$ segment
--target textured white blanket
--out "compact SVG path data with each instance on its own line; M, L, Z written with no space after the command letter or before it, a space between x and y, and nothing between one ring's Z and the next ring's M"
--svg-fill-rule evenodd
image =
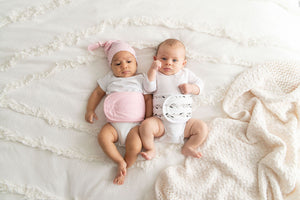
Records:
M223 102L223 109L228 114L229 118L216 118L210 125L211 129L209 138L201 149L204 155L202 159L187 158L184 166L170 167L163 172L156 183L156 193L157 199L213 199L282 199L294 189L296 181L297 159L297 153L296 132L300 115L300 65L286 63L269 63L265 65L253 68L241 74L231 85Z

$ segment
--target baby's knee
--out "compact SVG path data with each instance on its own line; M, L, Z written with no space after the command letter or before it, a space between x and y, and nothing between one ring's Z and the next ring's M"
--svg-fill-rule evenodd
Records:
M118 135L116 131L110 124L108 124L104 125L104 126L100 132L97 137L98 139L99 144L102 146L102 144L104 144L108 142L113 142L113 143L117 141L118 139Z
M143 121L140 126L139 131L140 135L142 136L146 134L150 134L150 133L152 134L160 131L161 127L161 126L158 120L160 120L155 118L156 117L150 117L152 118L148 118Z
M206 132L208 132L208 127L207 123L206 123L203 121L198 119L198 123L202 130Z
M131 142L130 144L126 144L125 146L126 152L126 154L133 155L137 155L141 152L142 148L142 144L141 142L133 143Z
M203 135L207 135L208 133L208 125L203 121L199 119L192 119L194 118L191 119L188 121L189 125L193 131L199 132Z
M200 133L204 141L205 140L206 140L208 136L209 130L208 126L204 121L200 120L199 119L199 123L198 121L200 128Z
M146 132L144 131L148 129L151 128L151 125L153 128L154 122L153 124L153 119L152 118L148 118L144 120L141 124L139 128L139 131L140 133L143 132L141 133Z
M132 129L127 136L125 144L126 152L128 151L131 152L140 152L142 148L142 144L138 131L138 127L136 127Z

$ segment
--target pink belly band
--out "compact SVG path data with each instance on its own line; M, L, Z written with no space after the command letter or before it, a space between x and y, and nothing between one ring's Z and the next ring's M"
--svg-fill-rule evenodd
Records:
M109 123L110 122L140 122L144 120L145 114L145 103L143 94L136 92L114 92L116 93L112 93L107 96L104 102L104 113Z

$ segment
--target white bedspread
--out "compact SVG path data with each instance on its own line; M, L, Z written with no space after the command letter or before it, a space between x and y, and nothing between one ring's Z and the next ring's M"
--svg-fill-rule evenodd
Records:
M133 0L124 1L116 0L15 0L0 2L0 199L8 200L29 199L90 200L123 199L127 200L184 199L296 199L300 196L299 155L300 129L299 125L300 9L298 0L191 0L183 1L165 0L161 1ZM93 42L117 39L126 41L135 48L138 58L138 72L145 73L151 64L156 46L166 38L177 38L187 46L188 67L205 81L203 95L195 99L193 117L202 119L210 125L210 134L206 143L200 148L204 156L200 159L185 158L180 152L181 146L156 143L158 156L151 161L145 161L140 156L134 166L129 169L124 185L118 187L112 183L117 167L102 151L97 142L97 135L102 126L106 123L101 102L96 111L99 119L95 124L85 123L84 116L88 98L96 85L96 80L110 71L103 51L99 49L91 54L86 47Z

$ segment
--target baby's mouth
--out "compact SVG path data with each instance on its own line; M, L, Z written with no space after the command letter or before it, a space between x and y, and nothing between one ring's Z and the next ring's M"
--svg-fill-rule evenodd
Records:
M172 68L168 67L163 68L164 71L168 71L167 72L172 70Z
M128 71L122 71L122 74L130 74L132 72Z

